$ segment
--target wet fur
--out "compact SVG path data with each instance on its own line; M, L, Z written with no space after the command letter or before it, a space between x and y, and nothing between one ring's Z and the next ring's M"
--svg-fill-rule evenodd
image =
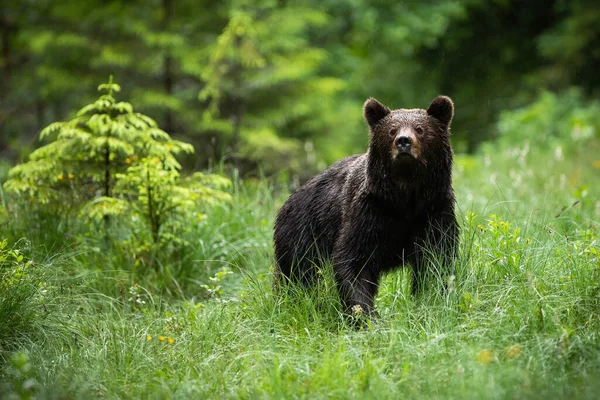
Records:
M278 285L290 280L311 285L317 278L317 272L323 260L331 259L343 304L349 313L359 305L366 313L371 312L380 276L393 268L410 264L413 270L413 291L418 290L424 274L434 261L427 256L432 249L442 262L444 273L452 273L458 238L458 229L454 209L455 201L451 177L453 157L449 136L449 130L454 108L450 98L439 95L426 110L414 109L390 110L374 99L366 100L363 113L369 127L370 143L367 153L344 158L313 178L291 196L282 207L277 217L274 231L276 266L275 280ZM409 154L399 154L395 143L399 135L409 135L415 142Z

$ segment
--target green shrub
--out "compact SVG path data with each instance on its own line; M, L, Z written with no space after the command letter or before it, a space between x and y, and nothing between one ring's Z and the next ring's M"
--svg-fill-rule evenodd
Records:
M194 149L191 145L173 139L156 125L155 120L134 111L130 103L116 101L113 95L121 89L111 78L108 83L100 85L98 90L103 93L95 102L82 108L71 121L52 123L40 133L40 139L50 142L31 153L29 161L9 170L9 179L4 185L6 192L16 197L17 203L11 210L16 213L32 206L50 210L66 221L76 218L91 223L95 231L102 230L108 237L110 220L117 220L119 226L127 228L141 246L163 245L177 238L181 227L176 221L190 213L198 212L198 208L206 204L230 199L223 190L231 184L228 180L218 175L195 174L185 179L180 178L180 165L176 158L179 153L192 153ZM144 221L145 232L139 232L139 220Z

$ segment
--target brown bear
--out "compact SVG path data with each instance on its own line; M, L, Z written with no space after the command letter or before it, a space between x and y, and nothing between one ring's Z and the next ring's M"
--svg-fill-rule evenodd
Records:
M380 276L398 266L411 265L413 272L413 293L420 289L425 274L430 270L445 275L453 273L458 237L458 226L455 215L455 198L452 186L453 151L450 144L449 131L454 111L453 101L445 96L437 96L427 109L405 109L391 110L373 98L366 100L363 110L364 117L369 127L370 139L367 153L344 158L313 178L289 197L278 213L274 230L276 266L275 281L277 287L283 281L293 281L308 284L315 282L319 266L326 260L331 260L342 303L348 313L371 313Z

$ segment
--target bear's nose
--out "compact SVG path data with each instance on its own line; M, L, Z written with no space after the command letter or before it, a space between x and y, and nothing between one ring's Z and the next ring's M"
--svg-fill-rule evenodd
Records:
M412 144L412 139L408 136L402 135L397 137L396 142L396 146L401 150L405 151L409 149L411 149L410 148Z

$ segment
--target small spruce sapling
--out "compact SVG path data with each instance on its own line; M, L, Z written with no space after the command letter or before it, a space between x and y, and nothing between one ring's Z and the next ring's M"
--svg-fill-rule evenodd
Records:
M53 123L41 131L40 139L50 142L31 153L28 162L16 166L9 171L9 179L4 185L6 191L20 196L36 204L52 205L60 210L62 217L69 217L74 209L79 217L99 222L103 221L106 230L109 216L129 215L133 218L141 217L147 223L154 244L159 243L161 239L177 237L163 228L177 216L183 214L199 204L229 199L229 195L221 190L230 185L229 180L217 175L205 175L198 173L181 180L179 171L181 167L175 156L181 153L193 153L193 146L173 139L156 125L155 121L143 114L134 112L131 103L115 101L114 94L121 89L110 77L108 83L100 85L98 89L102 94L95 102L82 108L71 121Z
M173 232L182 230L181 221L189 222L186 218L187 212L192 209L198 204L204 204L230 200L230 195L222 190L228 188L231 183L228 179L218 175L206 175L198 172L187 178L181 179L179 171L175 168L166 168L162 161L157 157L146 157L127 169L126 173L117 175L117 183L114 193L120 197L115 200L119 207L129 210L142 217L147 222L154 245L163 242L179 242L178 237Z

